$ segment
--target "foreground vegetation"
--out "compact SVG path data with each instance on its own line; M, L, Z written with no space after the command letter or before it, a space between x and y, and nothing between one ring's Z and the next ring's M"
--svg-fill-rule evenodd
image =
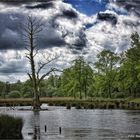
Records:
M6 115L0 115L0 139L22 139L22 135L21 130L22 132L23 123L22 119L18 118L16 118Z

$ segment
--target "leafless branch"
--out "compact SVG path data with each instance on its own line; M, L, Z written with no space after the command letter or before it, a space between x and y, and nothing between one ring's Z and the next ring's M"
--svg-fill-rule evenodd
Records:
M47 65L51 63L53 61L57 59L56 55L54 58L50 58L50 54L46 59L44 55L44 57L46 61L47 62L42 63L44 62L39 62L38 66L39 65L37 72L37 76L43 68Z
M49 71L41 76L38 80L38 84L40 84L41 81L47 76L51 73L55 71L63 72L63 71L56 68L51 68L50 71Z
M27 74L29 77L32 82L32 78L31 74L27 73Z

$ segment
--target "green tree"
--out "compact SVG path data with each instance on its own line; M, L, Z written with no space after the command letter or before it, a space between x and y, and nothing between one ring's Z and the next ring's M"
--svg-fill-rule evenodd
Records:
M98 93L99 91L106 96L111 98L111 94L113 90L113 83L115 82L115 78L117 73L118 68L117 67L118 63L119 65L119 60L120 60L118 55L113 52L109 50L104 50L97 55L98 60L99 61L95 62L95 68L97 72L96 77L100 82L100 84L96 79L97 84L95 85L98 86Z
M60 79L61 83L61 86L60 86L63 91L63 93L67 96L73 96L74 98L79 97L81 100L83 97L87 98L89 94L89 92L91 92L90 88L92 83L93 74L93 70L91 68L88 63L85 62L84 58L80 56L81 57L79 57L73 61L73 63L71 67L64 70L63 73L60 78L61 80Z
M123 70L123 75L125 75L125 76L122 80L127 82L125 83L127 84L125 84L127 89L128 89L131 96L136 97L138 92L140 91L139 84L140 86L140 38L138 34L139 33L135 33L131 35L131 48L128 49L125 53L125 58L122 65L120 69L121 69L122 72Z
M0 81L0 97L3 97L4 99L5 95L5 83Z
M23 98L29 98L33 97L32 84L31 80L28 80L22 83L21 92Z

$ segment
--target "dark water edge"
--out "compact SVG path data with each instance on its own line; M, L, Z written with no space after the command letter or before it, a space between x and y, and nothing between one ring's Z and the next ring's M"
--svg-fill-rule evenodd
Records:
M78 110L74 108L70 110L66 109L65 107L61 107L47 106L44 103L44 107L47 107L49 111L42 111L38 112L28 111L19 111L17 106L16 110L11 110L11 109L7 107L8 108L1 107L0 109L0 113L8 114L17 117L21 117L24 121L24 125L22 131L23 136L25 140L31 139L52 140L94 140L92 139L99 140L139 140L140 138L140 110L107 110L99 109L101 110L96 109L92 110L82 110L84 109ZM62 130L61 135L59 130L60 126ZM47 127L46 133L45 130L45 126ZM24 107L26 108L30 108L29 105L28 107Z

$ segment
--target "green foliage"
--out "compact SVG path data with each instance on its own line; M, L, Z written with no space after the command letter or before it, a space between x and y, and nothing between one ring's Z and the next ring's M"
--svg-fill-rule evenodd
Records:
M59 87L59 88L66 97L71 96L75 98L80 98L81 100L84 96L86 98L88 97L91 90L90 90L93 84L93 71L87 62L80 56L75 61L74 59L72 66L69 68L65 69L60 77L60 78L59 82L61 83Z
M23 126L23 122L21 118L16 118L6 115L0 115L0 139L22 139L22 135L21 131Z
M120 98L118 99L125 98L126 98L126 94L123 92L114 92L113 94L112 92L112 97L115 98Z
M0 97L3 97L4 99L5 94L4 90L5 86L5 83L4 82L0 82Z
M124 86L122 87L124 91L128 91L130 95L134 97L139 96L140 88L140 81L139 77L140 73L140 38L138 34L137 33L133 33L135 34L132 34L131 39L131 45L132 47L125 52L125 56L121 66L120 68L120 72L123 77L120 81L120 83Z
M21 90L21 96L24 98L29 98L33 97L32 90L32 85L30 80L25 81L27 82L22 83Z
M8 94L8 98L20 98L20 92L15 90L16 91L12 91Z
M117 69L117 64L119 64L119 61L120 59L118 55L114 53L109 50L103 50L102 52L97 55L98 61L94 64L97 72L95 79L96 83L96 86L95 86L98 93L99 94L104 97L110 97L110 98L112 97L111 93L113 92L114 87L113 87L117 73L118 67Z

